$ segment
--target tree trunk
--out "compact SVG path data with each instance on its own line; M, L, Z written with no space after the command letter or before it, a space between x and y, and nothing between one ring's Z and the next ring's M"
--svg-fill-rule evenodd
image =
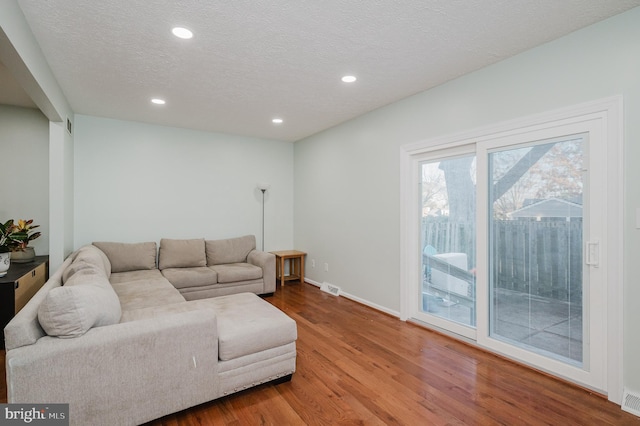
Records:
M475 210L476 200L474 183L471 178L471 167L474 157L465 157L463 158L446 160L441 162L439 168L444 171L449 205L449 221L455 223L460 223L473 222L475 218Z

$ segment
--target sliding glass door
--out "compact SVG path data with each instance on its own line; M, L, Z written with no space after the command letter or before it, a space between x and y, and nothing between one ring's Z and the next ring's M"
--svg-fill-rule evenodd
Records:
M422 262L421 311L444 320L468 327L475 327L476 320L475 281L474 267L476 246L475 229L475 219L476 215L475 198L476 175L475 170L475 154L432 159L424 162L420 166L421 177Z
M600 128L596 120L573 123L552 128L521 133L485 141L476 145L478 160L478 181L485 184L478 187L478 217L485 225L478 228L478 250L484 250L477 263L481 265L478 280L478 342L485 347L590 387L597 389L606 389L606 347L601 342L606 342L607 300L606 264L602 260L600 245L606 233L607 196L606 191L607 174L605 145L597 142Z
M585 137L580 134L551 141L542 141L492 150L488 154L489 178L489 336L503 342L571 365L582 366L585 355L584 287L588 286L588 273L584 274L583 249L583 226L586 222L584 169Z
M599 121L587 119L553 127L520 131L476 141L469 140L440 149L436 147L414 156L413 171L404 182L412 182L412 206L415 232L408 257L420 270L408 268L406 274L414 284L410 289L411 317L439 329L476 341L480 346L595 389L606 389L606 346L592 343L607 341L607 266L599 246L606 235L606 196L607 174L605 145L593 142L600 137Z

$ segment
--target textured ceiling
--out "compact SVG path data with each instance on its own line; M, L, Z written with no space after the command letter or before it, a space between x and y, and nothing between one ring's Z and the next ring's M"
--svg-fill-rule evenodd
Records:
M639 5L640 0L318 0L229 1L177 0L138 1L122 0L69 1L65 0L18 0L28 22L65 95L76 113L273 139L295 141L382 106L440 84ZM191 29L195 35L191 40L176 39L169 30L177 24ZM358 82L348 85L339 80L345 74L357 75ZM165 97L167 104L160 107L149 103L150 97ZM272 117L283 117L284 124L272 125Z

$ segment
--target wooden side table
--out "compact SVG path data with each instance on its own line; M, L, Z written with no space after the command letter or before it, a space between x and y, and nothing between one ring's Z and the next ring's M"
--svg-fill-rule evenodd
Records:
M47 280L49 275L48 266L48 256L36 256L34 261L26 263L11 263L8 273L5 277L0 278L0 330L3 329L14 316L31 298L42 286ZM0 332L0 348L4 350L4 334Z
M276 256L276 279L280 281L281 286L284 286L285 281L295 280L299 280L301 284L304 283L304 258L307 253L295 250L286 250L284 251L272 251L271 253ZM285 275L285 261L289 260L289 275Z

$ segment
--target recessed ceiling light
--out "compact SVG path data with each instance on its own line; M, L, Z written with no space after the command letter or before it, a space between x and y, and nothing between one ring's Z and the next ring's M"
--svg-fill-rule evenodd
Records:
M177 37L184 39L190 39L194 36L193 35L192 31L183 27L175 27L172 29L172 33Z
M358 79L354 76L350 75L347 75L342 77L342 81L346 83L351 83L356 81Z
M277 124L281 124L283 123L283 119L279 118L274 118L273 120L272 118L272 123Z
M151 102L158 105L163 105L167 102L165 100L158 98L154 98L150 100L152 101Z

